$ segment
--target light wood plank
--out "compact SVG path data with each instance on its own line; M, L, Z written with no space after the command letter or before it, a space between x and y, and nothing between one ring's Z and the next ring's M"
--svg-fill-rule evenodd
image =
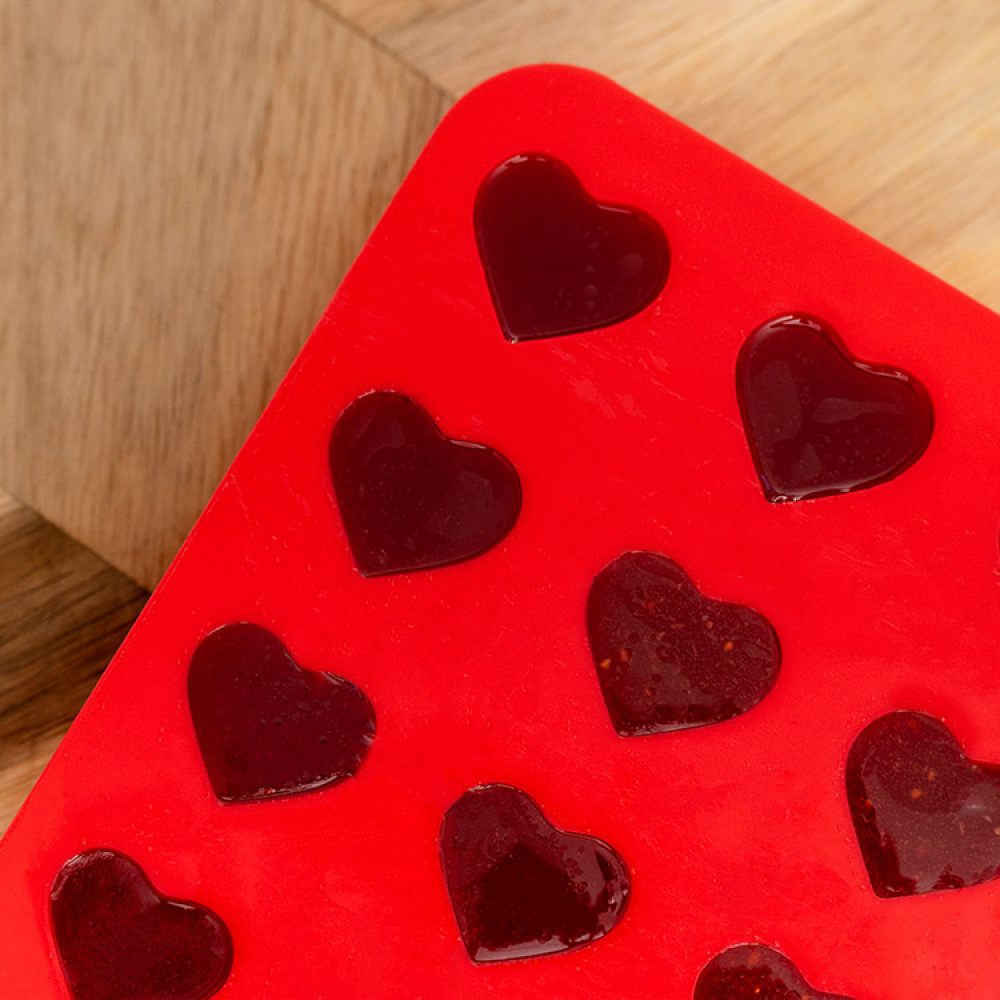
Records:
M0 834L5 829L143 605L148 595L134 583L0 490Z
M153 584L172 557L447 104L441 93L308 0L9 0L0 6L0 104L5 108L0 204L17 209L4 219L0 285L0 483L137 580Z
M3 748L3 756L0 760L0 837L7 830L24 801L43 771L65 732L65 726L50 735Z
M520 64L544 61L571 62L605 73L995 309L1000 309L1000 283L995 278L1000 242L1000 4L949 0L774 0L753 4L732 0L693 4L676 0L470 0L461 7L425 17L379 35L384 44L457 96L492 73Z
M469 0L316 0L357 27L360 31L375 35L401 28L429 15L456 9Z

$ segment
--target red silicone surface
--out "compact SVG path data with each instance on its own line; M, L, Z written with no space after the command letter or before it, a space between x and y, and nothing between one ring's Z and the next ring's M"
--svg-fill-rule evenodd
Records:
M438 129L178 557L9 832L0 855L0 996L41 1000L68 998L49 920L48 893L63 863L84 850L109 847L138 861L160 893L202 904L226 921L236 954L223 1000L646 998L690 999L702 967L730 946L755 941L782 952L816 989L863 999L1000 998L1000 882L902 899L877 899L863 865L845 794L845 764L853 739L878 716L902 708L943 719L972 760L1000 762L998 531L1000 527L1000 318L602 78L578 70L538 67L499 76L463 99ZM744 339L770 317L803 312L831 325L856 358L912 372L932 397L936 424L927 452L896 479L855 493L790 504L768 504L754 470L735 390L735 362ZM567 163L594 199L637 207L661 224L671 245L670 276L652 305L611 328L511 344L501 332L477 252L472 213L478 185L498 163L529 150ZM703 594L755 608L776 629L782 664L774 689L745 714L719 724L625 740L612 728L590 656L585 613L593 577L627 549L659 552L680 564ZM483 555L445 568L364 579L355 568L335 502L327 460L331 430L345 406L371 389L398 389L427 409L445 435L497 449L519 474L524 504L511 534ZM442 816L470 786L495 782L523 788L556 827L601 838L625 858L633 885L627 914L606 937L574 953L474 966L459 937L437 855ZM319 792L227 806L216 800L199 752L187 702L187 666L196 647L216 627L242 620L272 630L298 663L347 678L371 699L377 737L356 776Z

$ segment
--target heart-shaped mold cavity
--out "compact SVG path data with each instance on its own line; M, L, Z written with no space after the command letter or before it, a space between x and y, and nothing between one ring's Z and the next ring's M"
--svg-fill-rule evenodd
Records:
M475 234L488 285L504 335L511 341L537 339L592 330L623 321L650 305L664 286L669 266L669 247L662 229L650 216L632 207L598 203L587 193L571 169L557 159L536 152L514 156L495 168L481 185L475 204Z
M69 860L56 876L49 896L53 932L72 1000L205 1000L215 994L228 978L234 957L230 932L219 917L199 904L160 896L138 864L117 851L103 849L86 852Z
M621 736L638 736L729 720L755 706L772 688L779 672L780 648L774 629L762 615L750 608L704 597L677 563L653 552L626 552L600 572L591 587L587 607L587 628L598 679L613 725Z
M786 315L770 321L752 333L743 346L737 363L737 387L741 410L755 466L768 501L798 500L843 493L883 483L910 467L925 451L932 433L933 413L929 396L917 380L901 371L854 360L829 326L807 315Z
M248 802L313 791L339 782L357 773L375 737L375 714L365 694L354 684L334 674L301 669L279 639L264 628L242 622L222 627L209 634L198 646L191 660L188 678L189 701L197 740L215 794L222 803Z
M476 557L498 543L512 530L520 511L521 487L513 466L497 452L482 445L448 439L438 429L429 415L415 402L399 392L378 391L361 396L341 414L330 441L330 464L333 484L348 539L358 570L366 577L439 567Z
M873 888L879 897L897 897L972 886L998 878L1000 874L1000 766L974 762L965 755L951 732L941 721L923 713L904 711L887 714L869 725L854 742L847 761L847 793L857 836Z
M480 963L528 958L577 949L598 940L614 928L625 914L630 890L630 876L622 857L606 843L591 836L564 832L549 823L536 803L522 790L501 783L475 787L463 794L446 813L440 832L440 856L449 895L465 947L473 961Z
M851 1000L847 997L819 991L810 986L792 962L776 950L759 944L734 946L715 957L701 972L695 989L694 1000Z

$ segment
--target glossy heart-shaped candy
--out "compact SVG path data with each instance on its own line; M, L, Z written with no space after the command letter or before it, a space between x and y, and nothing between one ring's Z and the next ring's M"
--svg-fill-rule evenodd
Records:
M857 835L874 892L881 897L905 896L977 885L1000 876L1000 766L975 762L966 757L950 730L940 721L923 713L901 711L885 715L868 726L853 744L847 763L847 793Z
M215 795L223 803L246 802L311 791L335 784L358 772L376 734L373 708L362 690L337 675L301 669L275 634L255 625L242 623L223 626L208 635L197 648L191 660L188 678L189 700L196 736Z
M530 153L515 156L496 167L481 185L475 205L475 230L482 264L502 330L510 341L535 339L592 330L625 320L650 304L664 286L669 266L669 246L661 228L652 218L635 208L598 203L588 194L570 168L550 156Z
M928 394L914 378L901 371L854 361L831 329L811 316L789 315L772 320L755 331L744 344L737 364L737 387L742 414L754 462L768 501L798 500L853 491L885 482L905 470L922 455L930 440L934 416Z
M694 1000L851 1000L846 997L819 991L809 985L791 961L775 950L761 945L741 945L729 949L717 956L705 967L700 975L695 989Z
M141 868L132 859L112 850L93 850L70 859L59 872L51 888L50 903L53 932L72 1000L205 1000L215 994L228 978L233 958L232 939L223 921L208 909L194 903L163 897L156 891Z
M440 833L440 857L451 902L466 949L475 962L490 962L533 957L576 949L596 941L614 928L625 914L630 890L630 874L620 855L606 843L588 835L567 833L551 825L533 800L522 791L509 785L495 784L472 788L460 797L445 814Z
M729 720L753 707L768 693L776 681L780 659L779 643L770 622L751 608L710 599L701 594L678 564L659 554L647 552L627 552L607 566L595 579L588 598L587 625L592 653L603 696L615 728L621 736L636 736Z
M366 577L439 567L475 557L501 541L515 525L521 502L520 482L512 465L502 455L482 445L448 439L442 435L427 412L403 394L392 392L371 392L359 398L346 409L337 422L330 442L330 464L333 484L348 539L358 570Z

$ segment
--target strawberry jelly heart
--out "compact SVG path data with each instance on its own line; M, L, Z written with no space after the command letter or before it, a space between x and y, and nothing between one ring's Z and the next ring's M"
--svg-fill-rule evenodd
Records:
M809 316L789 315L772 320L755 331L743 345L737 365L737 387L742 414L753 458L767 499L773 502L818 497L861 489L887 481L913 464L928 446L933 423L932 405L924 387L904 372L854 361L831 329Z
M552 826L532 799L513 786L494 784L473 788L460 797L445 814L440 833L440 854L444 874L459 929L469 955L477 963L534 957L577 949L603 937L617 925L626 911L630 888L629 871L619 854L607 844L590 836L567 833Z
M1000 766L978 763L966 758L948 727L933 717L917 712L893 712L876 720L859 735L848 756L847 791L853 820L868 873L876 894L881 897L905 896L976 885L1000 876Z
M851 1000L846 997L818 991L811 987L787 958L775 950L759 945L743 945L731 948L712 959L699 976L693 1000Z
M502 540L513 528L521 507L521 488L515 469L502 455L482 445L450 440L442 435L428 414L407 396L393 392L371 392L359 398L344 411L337 423L330 442L330 462L333 484L352 553L361 574L366 577L439 567L476 557Z
M142 869L131 859L112 850L93 850L69 860L58 873L51 891L51 916L56 943L73 1000L203 1000L215 994L229 977L233 955L231 936L221 919L206 908L193 903L162 897L152 886Z
M299 667L278 638L261 627L240 622L218 628L202 641L192 657L188 679L189 700L197 739L215 795L223 803L245 802L306 792L335 784L357 773L375 737L374 711L365 694L352 683L336 675L305 670Z
M475 206L475 232L487 282L503 332L510 341L542 338L591 330L625 320L649 305L661 291L667 276L670 255L666 237L657 223L643 212L624 206L599 204L589 196L571 170L557 159L531 153L513 157L494 169L480 187Z
M621 736L634 736L704 725L732 718L755 706L774 685L779 670L780 652L774 629L762 615L747 607L704 598L677 563L651 552L627 552L603 569L591 587L587 608L587 628L603 696L615 728Z

